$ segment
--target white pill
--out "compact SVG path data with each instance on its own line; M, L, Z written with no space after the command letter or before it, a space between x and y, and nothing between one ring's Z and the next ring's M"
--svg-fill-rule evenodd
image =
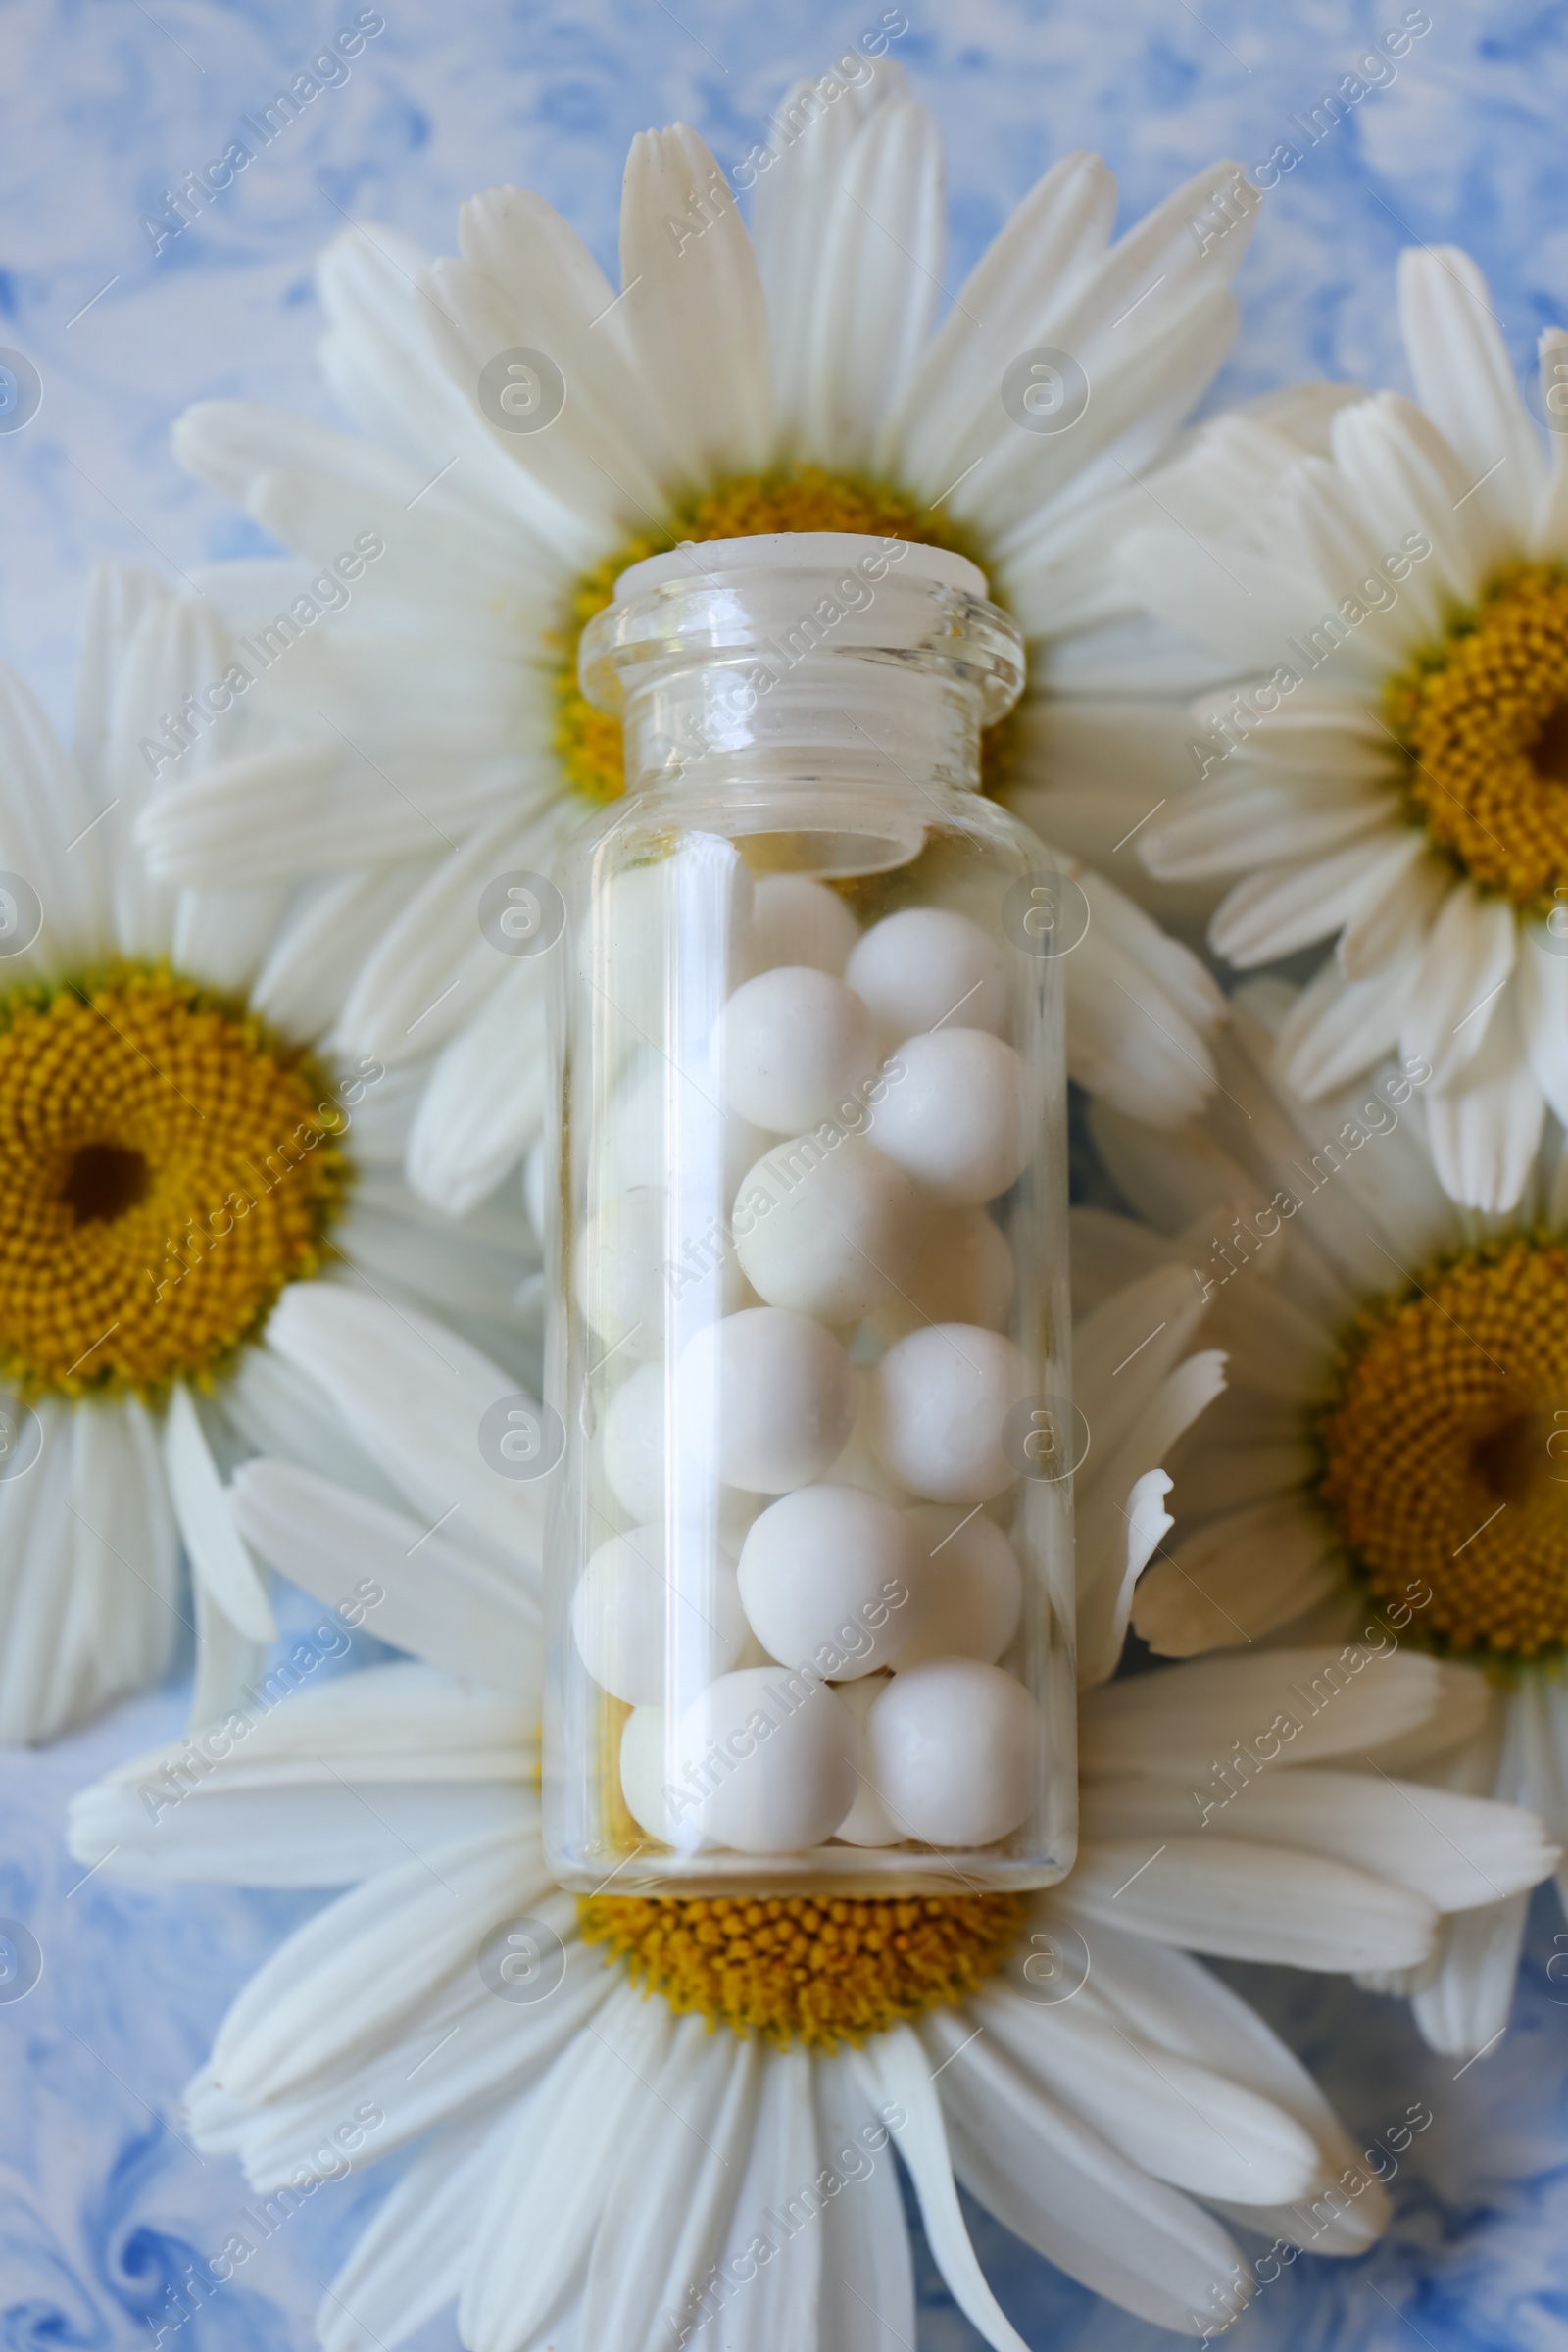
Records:
M921 1229L919 1259L909 1282L883 1302L869 1318L872 1334L886 1345L928 1323L966 1322L992 1330L1004 1328L1009 1319L1015 1289L1014 1257L1006 1238L995 1220L979 1207L948 1208L932 1205Z
M670 1819L663 1786L671 1768L666 1752L667 1710L661 1705L636 1706L623 1726L619 1754L621 1787L627 1807L636 1822L648 1835L665 1844L676 1843L675 1826Z
M942 1324L912 1332L893 1345L872 1373L868 1401L868 1437L879 1459L898 1482L922 1499L963 1503L986 1502L1003 1493L1020 1473L1003 1452L1003 1431L1012 1410L1035 1391L1028 1360L1008 1339L969 1324Z
M908 1284L920 1256L919 1240L926 1206L911 1180L868 1145L853 1138L828 1145L808 1134L776 1147L750 1170L738 1190L732 1219L737 1257L746 1277L763 1299L838 1325L858 1322Z
M966 1657L943 1657L896 1674L869 1711L864 1734L865 1770L888 1814L902 1834L941 1847L972 1848L988 1845L1017 1828L1033 1808L1040 1769L1043 1725L1034 1702L1024 1686L997 1666Z
M803 875L769 875L755 883L749 957L754 974L786 964L810 966L840 978L860 935L859 927L845 901L828 886Z
M684 1558L678 1578L668 1573L662 1526L647 1524L605 1542L591 1555L572 1599L571 1623L578 1651L591 1677L612 1695L634 1705L662 1703L671 1671L678 1690L689 1690L729 1670L742 1650L748 1632L733 1566L715 1546L705 1556Z
M960 1020L971 1028L995 1032L1005 1026L1008 1004L1007 981L1001 952L992 939L969 918L945 908L907 908L874 925L857 944L846 969L847 982L870 1005L885 1052L911 1035Z
M662 1188L636 1187L614 1198L588 1219L577 1244L575 1270L576 1297L594 1332L611 1348L624 1345L631 1357L647 1359L659 1354L662 1344L666 1284L663 1276L667 1200Z
M995 1199L1010 1187L1028 1160L1037 1121L1030 1113L1033 1096L1024 1063L1011 1045L982 1030L956 1027L904 1040L887 1065L888 1084L872 1113L869 1134L877 1148L918 1181L938 1201L970 1206Z
M639 1365L611 1397L603 1422L602 1456L605 1476L617 1501L636 1521L654 1521L663 1509L665 1480L664 1377L661 1365L650 1363Z
M854 1803L834 1835L845 1842L868 1848L899 1843L905 1835L887 1813L867 1774L862 1750ZM870 1709L888 1686L888 1677L882 1674L841 1686L838 1695L863 1734Z
M851 1116L862 1105L880 1059L869 1010L842 981L809 966L784 965L762 973L737 990L715 1023L711 1060L721 1079L726 1102L740 1117L775 1134L789 1134L817 1125L846 1106Z
M886 1666L922 1620L929 1564L915 1531L898 1508L859 1488L823 1485L803 1487L765 1509L749 1530L737 1570L741 1597L751 1626L770 1655L788 1666L808 1667L830 1681L852 1681Z
M742 1310L697 1332L681 1353L678 1390L684 1443L729 1487L782 1494L818 1478L844 1447L854 1422L857 1395L847 1354L832 1334L803 1314L769 1305Z
M924 1557L924 1604L921 1616L893 1657L900 1673L936 1656L956 1656L996 1662L1014 1637L1021 1611L1023 1585L1019 1563L1005 1535L982 1509L928 1503L906 1514Z
M748 1852L780 1853L810 1847L830 1838L851 1805L861 1738L853 1718L830 1688L777 1665L727 1673L700 1693L682 1714L677 1744L678 1774L669 1802L670 1819L681 1843L695 1829L721 1845Z

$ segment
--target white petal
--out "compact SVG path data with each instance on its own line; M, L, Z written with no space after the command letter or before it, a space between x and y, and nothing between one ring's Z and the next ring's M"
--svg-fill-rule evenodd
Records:
M514 2126L467 2223L471 2230L459 2321L469 2352L522 2352L576 2293L606 2203L611 2169L667 2056L673 2028L668 2007L623 1983L584 2032L562 2052Z
M263 1460L241 1465L232 1489L235 1520L262 1556L353 1623L365 1623L381 1639L426 1659L432 1665L520 1690L537 1690L543 1669L537 1606L519 1582L465 1553L461 1546L351 1491L288 1463Z
M337 1283L296 1284L284 1293L268 1325L270 1348L328 1391L364 1449L433 1528L461 1507L464 1535L500 1568L538 1563L544 1497L533 1485L503 1478L489 1466L479 1449L478 1425L487 1407L516 1391L510 1376L443 1325Z
M853 2195L829 2198L818 2222L823 2236L817 2327L820 2346L842 2346L842 2352L884 2352L887 2332L912 2345L916 2328L911 2252L889 2131L866 2096L863 2081L846 2053L812 2061L818 2140L842 2175L850 2169L846 2152L859 2146L871 2168L855 2184Z
M1124 1545L1119 1557L1105 1542L1103 1565L1086 1569L1087 1547L1079 1541L1078 1673L1081 1686L1090 1687L1108 1680L1120 1659L1130 1619L1135 1586L1156 1545L1174 1523L1162 1504L1172 1483L1163 1469L1146 1471L1129 1493L1124 1509Z
M1520 943L1515 1003L1535 1082L1559 1124L1568 1126L1568 940L1558 940L1546 926L1531 929Z
M1181 1665L1097 1690L1082 1701L1080 1764L1081 1774L1148 1772L1179 1781L1206 1783L1213 1757L1283 1714L1297 1724L1296 1734L1283 1733L1293 1765L1314 1762L1388 1740L1425 1721L1439 1705L1445 1686L1436 1660L1348 1644L1342 1649L1276 1650L1244 1658L1220 1658Z
M1524 1191L1541 1142L1544 1115L1544 1098L1520 1039L1510 991L1489 1028L1485 1048L1475 1066L1441 1092L1434 1090L1426 1096L1427 1134L1437 1174L1451 1198L1467 1206L1499 1214L1516 1206Z
M1115 181L1100 157L1079 150L1061 158L1032 188L963 284L917 371L903 422L900 451L888 452L902 473L935 496L969 461L956 455L976 413L978 387L995 385L1015 353L1045 339L1042 325L1060 297L1104 252L1115 214Z
M872 466L879 422L903 398L921 348L940 285L945 226L941 136L928 110L905 99L872 108L832 184L838 193L813 261L817 302L810 328L812 366L805 381L800 445L802 454L829 467L863 471Z
M548 984L547 957L516 960L502 979L479 1015L442 1051L431 1073L409 1143L408 1178L415 1191L449 1214L460 1215L487 1197L520 1159L541 1125L548 1086L548 1059L544 1049L543 1001Z
M1096 2003L1041 2004L995 1984L972 2003L975 2019L1049 2093L1084 2114L1128 2160L1193 2193L1284 2202L1307 2192L1319 2174L1318 2152L1311 2135L1277 2104L1214 2067L1162 2047ZM927 2030L928 2041L957 2044L956 2019L944 2013Z
M1468 1910L1504 1899L1549 1876L1558 1850L1545 1841L1535 1814L1485 1798L1394 1779L1382 1770L1373 1775L1259 1761L1254 1747L1212 1769L1197 1791L1166 1782L1133 1778L1092 1786L1084 1795L1084 1835L1094 1841L1190 1833L1201 1812L1205 1835L1313 1852L1349 1863L1423 1896L1442 1912Z
M464 2118L437 2135L403 2174L326 2290L315 2320L321 2352L391 2352L457 2296L466 2263L472 2211L491 2183L507 2120L497 2123L488 2111L478 2123Z
M201 1422L199 1409L186 1385L174 1389L165 1421L164 1449L172 1501L195 1578L239 1632L254 1643L269 1644L277 1639L277 1627L261 1576L237 1529ZM225 1712L227 1701L211 1709L214 1714Z
M1424 1898L1339 1862L1232 1838L1172 1836L1164 1839L1108 1840L1081 1846L1071 1882L1072 1909L1084 1917L1199 1950L1238 1959L1266 1960L1338 1973L1369 1967L1409 1965L1426 1956L1439 1915Z
M1422 949L1418 939L1385 968L1364 979L1348 978L1338 959L1328 959L1300 993L1278 1034L1274 1066L1285 1088L1310 1100L1348 1084L1391 1051L1421 982Z
M1428 936L1419 986L1401 1024L1400 1050L1406 1056L1424 1059L1431 1065L1434 1086L1442 1088L1473 1058L1488 1050L1492 1025L1498 1015L1500 1000L1515 963L1518 941L1517 920L1510 903L1462 886L1452 889Z
M1122 2157L1081 2117L1047 2096L983 2037L942 2076L950 2140L956 2172L967 2187L1018 2236L1082 2283L1156 2326L1196 2334L1193 2313L1211 2313L1216 2286L1244 2301L1251 2286L1233 2240L1200 2207Z
M1346 1582L1344 1560L1330 1533L1294 1495L1277 1498L1212 1522L1181 1544L1173 1556L1155 1562L1140 1585L1132 1614L1139 1636L1162 1656L1189 1657L1210 1649L1232 1647L1287 1624Z
M1528 1910L1528 1897L1522 1893L1506 1900L1463 1913L1448 1922L1441 1965L1435 1980L1413 1996L1412 2011L1423 2035L1433 2048L1458 2058L1476 2056L1502 2035L1510 2014Z
M214 2080L228 2095L252 2106L270 2104L341 2077L396 2034L419 2026L460 1970L471 1970L480 1940L491 1926L511 1916L525 1917L553 1885L535 1840L516 1830L485 1833L378 1876L321 1910L286 1939L241 1990L217 2033L211 2059Z
M8 969L23 977L80 966L107 951L109 911L93 823L104 811L90 803L62 751L43 710L21 678L0 666L0 869L19 875L35 894L43 916L33 946L8 957ZM31 909L14 908L9 895L0 911L12 950L19 950L22 921L32 931Z
M1483 274L1459 248L1409 247L1401 254L1398 272L1400 324L1419 399L1440 429L1470 466L1473 481L1486 483L1474 495L1496 514L1500 529L1520 544L1529 546L1546 474L1539 436L1524 407Z
M812 2092L814 2058L798 2045L766 2055L747 2160L710 2295L710 2307L722 2307L721 2330L727 2352L816 2352L823 2339L818 2297L828 2282L827 2216L842 2204L843 2235L871 2217L854 2210L873 2168L866 2146L851 2138L819 2144ZM786 2238L765 2265L755 2254L761 2216L778 2217L765 2226L768 2243L783 2230Z
M723 2030L712 2034L700 2016L680 2018L667 2055L637 2102L607 2181L605 2211L590 2258L583 2326L587 2342L653 2352L669 2310L681 2311L715 2260L737 2196L765 2059L756 2041L745 2042Z
M1338 930L1377 898L1402 872L1410 857L1403 827L1377 831L1349 847L1302 861L1263 866L1230 891L1209 927L1214 952L1243 966L1274 961Z
M1386 392L1343 409L1333 421L1334 456L1377 527L1387 556L1402 551L1415 559L1399 590L1410 625L1435 638L1445 631L1454 605L1472 602L1498 554L1495 527L1485 503L1464 497L1476 477L1421 409L1401 395ZM1416 551L1423 540L1429 551L1423 558Z
M638 133L628 155L621 208L622 310L638 384L663 423L683 484L693 487L727 474L754 472L765 464L770 440L772 392L766 309L748 238L726 180L706 144L683 123L668 130Z
M899 2150L914 2186L930 2249L956 2303L995 2352L1029 2352L995 2300L970 2242L958 2203L938 2094L919 2040L906 2026L898 2026L872 2036L854 2059L878 2104L890 2103L904 2110L906 2119L900 2130Z

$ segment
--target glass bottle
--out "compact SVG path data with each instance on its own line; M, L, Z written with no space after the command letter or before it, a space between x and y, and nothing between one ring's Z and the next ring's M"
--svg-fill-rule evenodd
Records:
M549 1533L544 1819L550 1866L568 1887L663 1894L995 1891L1049 1884L1071 1867L1076 1818L1062 1039L1055 880L1040 841L978 790L981 731L1011 709L1024 678L1020 634L961 556L900 541L824 532L688 545L631 567L581 641L583 692L623 723L627 792L572 845L553 1017L560 1117L547 1392L568 1434Z

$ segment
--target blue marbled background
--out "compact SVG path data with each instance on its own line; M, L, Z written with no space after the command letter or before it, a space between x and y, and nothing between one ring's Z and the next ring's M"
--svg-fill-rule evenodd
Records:
M328 414L315 371L311 255L349 218L391 222L433 249L451 249L455 207L475 186L512 178L537 186L573 219L612 267L621 154L635 129L684 116L732 163L760 135L782 83L820 65L880 14L809 0L762 10L739 0L583 0L574 8L503 0L384 0L386 30L200 219L154 257L137 221L187 168L206 162L358 6L295 0L0 0L0 343L25 352L44 380L43 408L25 431L0 436L0 651L66 716L80 588L95 554L154 564L166 574L255 545L254 533L177 472L168 454L169 424L191 398L231 393ZM67 1794L109 1762L176 1729L183 1693L172 1689L40 1757L5 1759L0 1913L28 1921L45 1953L45 1977L28 1999L0 2007L0 2343L10 2352L145 2345L167 2282L223 2242L247 2195L228 2160L198 2160L179 2139L178 2094L233 1991L304 1906L279 1897L130 1891L100 1874L83 1886L59 1838ZM1309 371L1402 382L1391 302L1394 258L1406 239L1464 241L1480 256L1521 364L1542 323L1568 318L1568 7L1431 3L1432 32L1269 198L1243 279L1245 330L1220 391L1253 391ZM1554 2352L1568 2341L1568 2001L1544 1975L1561 1916L1540 1904L1514 2026L1494 2056L1464 2073L1424 2053L1395 2006L1281 1972L1235 1971L1369 2134L1424 2095L1437 2119L1394 2183L1397 2220L1386 2243L1356 2266L1299 2262L1227 2339L1241 2351ZM949 139L955 273L962 271L1044 165L1070 144L1100 146L1119 172L1129 218L1220 151L1254 166L1371 37L1400 22L1404 0L1303 0L1292 7L1213 0L906 2L912 28L897 49ZM277 2352L310 2345L309 2314L381 2184L327 2184L176 2339L193 2352ZM974 2228L1004 2301L1032 2345L1149 2352L1172 2341L1084 2295L977 2216ZM928 2271L920 2352L956 2352L976 2342ZM456 2343L445 2320L426 2332L421 2352Z

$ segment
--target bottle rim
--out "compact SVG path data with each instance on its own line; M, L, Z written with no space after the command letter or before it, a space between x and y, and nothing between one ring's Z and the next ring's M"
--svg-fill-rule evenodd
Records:
M895 557L902 578L924 581L989 602L988 577L978 565L958 553L927 543L857 533L820 531L760 534L699 542L685 541L674 549L639 561L618 575L612 588L615 603L624 603L651 590L673 583L683 586L710 585L733 573L759 569L831 571L857 564L867 550L900 551Z

